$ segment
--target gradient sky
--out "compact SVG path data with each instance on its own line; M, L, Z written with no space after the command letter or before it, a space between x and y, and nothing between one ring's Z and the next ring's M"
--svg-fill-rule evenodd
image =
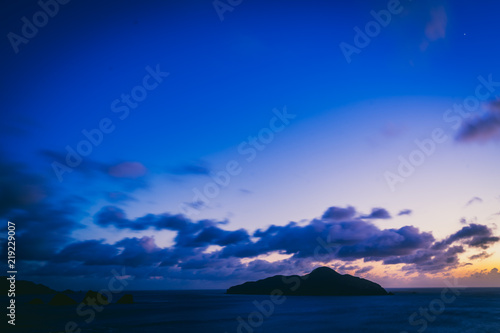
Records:
M444 286L444 281L458 277L467 286L500 286L500 180L498 173L500 140L500 86L497 1L402 1L393 9L391 1L272 1L244 1L232 7L222 0L216 10L212 1L91 1L60 4L57 12L21 43L24 16L30 23L41 9L35 1L21 1L3 6L0 23L4 39L0 44L2 88L0 135L2 142L0 220L16 222L19 277L62 289L103 286L115 268L133 277L131 289L226 288L232 284L276 274L301 274L326 264L340 272L369 278L387 287ZM355 37L375 20L371 12L388 14L388 6L394 10L384 27L363 37ZM68 150L92 149L72 166L68 164ZM85 143L85 131L94 133L95 144ZM318 252L322 240L331 246ZM345 55L346 44L357 52ZM95 134L101 126L110 133Z

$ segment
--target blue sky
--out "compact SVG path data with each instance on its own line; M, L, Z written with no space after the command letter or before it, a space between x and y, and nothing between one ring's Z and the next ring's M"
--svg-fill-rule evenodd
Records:
M23 37L23 16L31 23L41 8L36 2L22 1L5 7L2 13L1 71L5 95L1 102L2 178L2 220L18 221L19 244L33 244L22 249L25 278L70 287L84 278L89 287L103 283L113 268L126 267L135 278L133 288L165 289L210 287L225 288L229 283L285 272L302 274L323 263L344 273L359 274L388 286L439 286L442 279L457 274L471 285L497 285L500 263L497 226L500 199L498 174L500 73L497 74L499 49L495 44L498 6L494 1L400 1L311 2L243 1L220 15L210 1L95 2L58 4L58 11L32 37ZM387 25L371 36L366 47L356 46L356 27L365 32L375 13L388 13L392 5L396 9ZM319 236L336 239L335 253L319 258L312 255ZM75 167L67 164L68 150L79 150L92 149ZM350 213L340 219L324 217L330 207ZM346 58L340 43L347 43L360 50ZM400 175L401 163L411 163L409 175ZM102 253L102 261L89 257L91 252ZM82 131L94 133L92 144Z

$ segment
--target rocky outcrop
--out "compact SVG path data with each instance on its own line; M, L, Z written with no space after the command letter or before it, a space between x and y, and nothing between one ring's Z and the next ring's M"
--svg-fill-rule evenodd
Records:
M35 298L31 300L28 304L35 305L40 305L44 304L43 300L39 298Z
M129 294L124 294L117 302L117 304L133 304L134 302L133 295Z
M78 303L77 302L65 294L59 293L52 298L48 304L51 305L58 306L75 305Z
M109 302L106 296L100 293L90 290L89 290L84 297L82 301L82 303L86 304L87 305L105 305L109 304Z

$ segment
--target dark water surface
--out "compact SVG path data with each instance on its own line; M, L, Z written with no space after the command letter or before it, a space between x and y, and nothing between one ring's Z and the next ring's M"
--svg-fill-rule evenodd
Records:
M356 332L430 332L448 333L455 332L500 333L500 288L471 288L460 291L460 295L455 295L450 291L442 295L443 288L429 289L387 289L394 292L395 296L317 297L297 296L271 300L270 296L227 295L221 290L163 291L130 291L136 301L133 305L109 304L100 312L91 310L88 306L82 308L79 316L76 306L55 307L47 305L26 305L33 296L17 296L16 332L64 332L67 322L73 321L77 327L67 332L114 332L235 332L239 333L268 332L313 333ZM84 294L69 295L80 302ZM53 296L39 296L47 302ZM113 303L120 297L115 295ZM92 313L96 316L90 321Z

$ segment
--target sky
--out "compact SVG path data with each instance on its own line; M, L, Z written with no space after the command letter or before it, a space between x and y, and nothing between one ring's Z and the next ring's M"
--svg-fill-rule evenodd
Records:
M304 274L319 266L329 266L339 272L367 278L387 287L439 287L456 278L469 287L500 286L500 179L498 175L500 139L500 86L497 1L438 1L238 1L62 1L21 1L2 5L0 25L4 37L0 44L2 88L0 135L0 193L1 249L6 257L7 221L15 222L18 277L60 289L102 288L119 271L131 289L224 289L238 283L278 274Z

